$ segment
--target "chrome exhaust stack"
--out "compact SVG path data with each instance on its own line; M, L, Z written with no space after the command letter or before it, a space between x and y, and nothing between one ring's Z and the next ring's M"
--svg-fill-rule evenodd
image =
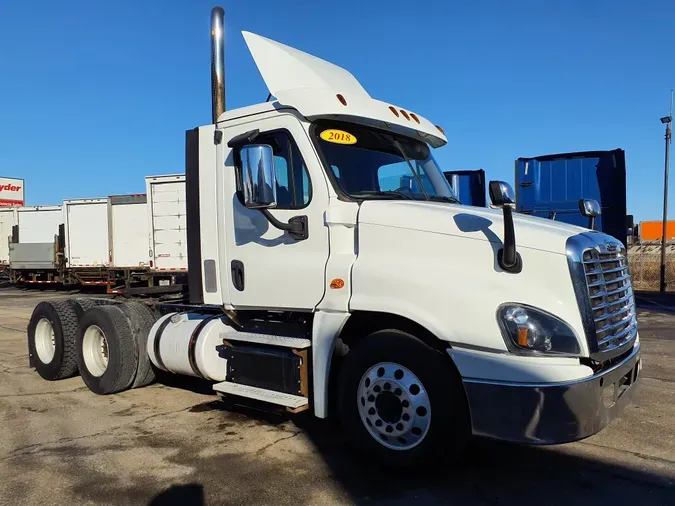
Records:
M224 8L217 6L212 9L211 16L211 81L212 103L212 121L215 125L220 115L225 111L225 58L224 35Z

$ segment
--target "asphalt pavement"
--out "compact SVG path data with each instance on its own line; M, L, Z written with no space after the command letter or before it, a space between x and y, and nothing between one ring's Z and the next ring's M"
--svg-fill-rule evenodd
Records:
M558 505L675 505L675 314L657 306L638 312L643 355L643 375L633 403L603 431L585 441L552 447L527 447L476 439L461 463L429 473L393 473L349 452L334 424L305 415L286 417L222 403L206 383L180 380L102 397L91 393L79 377L55 382L44 381L28 366L25 330L33 307L41 300L69 296L63 292L28 291L6 288L0 290L0 505L69 504L235 505L410 504L547 506Z

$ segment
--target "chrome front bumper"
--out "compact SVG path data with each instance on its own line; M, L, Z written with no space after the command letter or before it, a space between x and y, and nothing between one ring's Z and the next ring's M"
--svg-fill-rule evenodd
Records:
M595 434L615 418L630 401L636 389L641 368L640 357L640 345L638 340L628 357L617 364L588 378L573 382L543 384L513 383L465 379L464 384L470 409L473 434L514 442L532 444L554 444L578 440Z

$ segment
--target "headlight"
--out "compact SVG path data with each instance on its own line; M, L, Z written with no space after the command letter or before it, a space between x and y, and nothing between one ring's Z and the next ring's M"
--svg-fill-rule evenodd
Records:
M552 315L543 311L529 306L518 304L504 304L497 310L497 318L508 348L512 351L518 353L535 353L565 355L580 355L580 346L577 337L572 329L566 323Z

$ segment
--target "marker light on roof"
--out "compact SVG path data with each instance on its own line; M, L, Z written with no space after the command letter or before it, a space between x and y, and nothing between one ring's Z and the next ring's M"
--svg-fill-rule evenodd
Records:
M399 117L399 113L398 112L393 106L389 106L390 111L397 117Z
M406 120L410 120L410 118L407 112L401 109L400 111L403 116Z
M436 125L434 126L444 135L445 135L444 131L440 126Z
M346 106L347 104L347 102L343 95L339 94L336 95L337 98L343 106Z
M419 119L414 113L410 113L410 115L415 122L419 124L420 124L420 120Z

